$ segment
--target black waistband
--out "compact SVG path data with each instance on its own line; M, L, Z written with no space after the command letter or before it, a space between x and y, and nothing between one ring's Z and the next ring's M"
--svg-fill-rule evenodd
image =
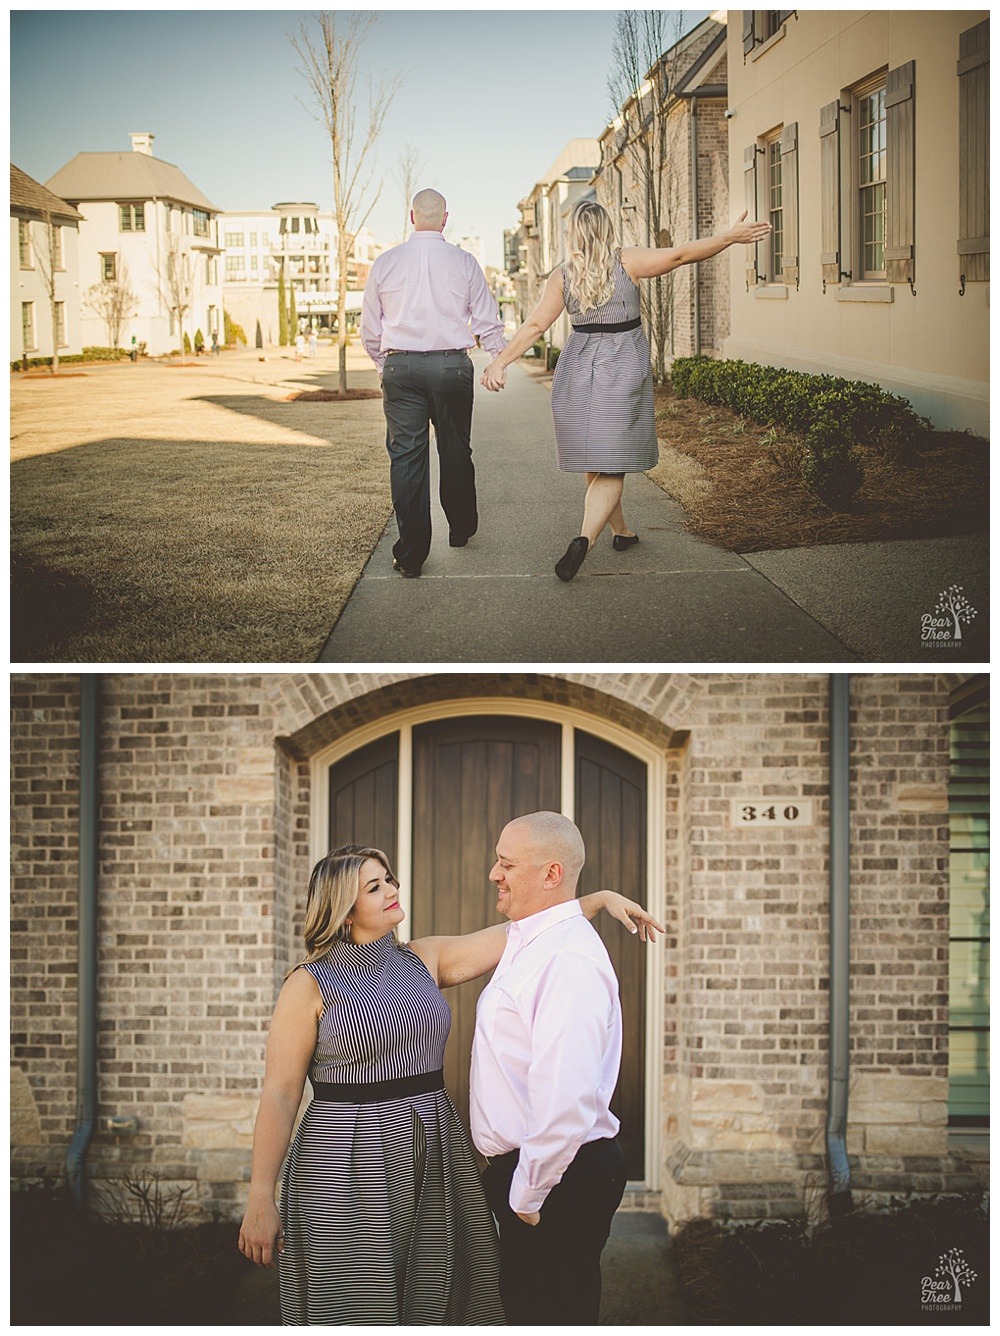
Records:
M467 356L469 351L467 347L458 349L407 350L403 349L394 349L386 351L386 357L398 355L409 356L429 356L442 355L447 356L460 355Z
M362 1103L384 1101L444 1089L443 1069L407 1077L390 1079L380 1082L356 1084L327 1083L312 1081L314 1098L326 1102Z
M613 333L629 331L641 327L641 319L637 318L624 322L608 324L573 325L573 332L596 333Z

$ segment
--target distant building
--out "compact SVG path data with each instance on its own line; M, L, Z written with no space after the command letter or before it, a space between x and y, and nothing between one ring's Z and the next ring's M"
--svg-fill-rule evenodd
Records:
M279 273L283 267L286 291L294 290L298 318L305 326L332 330L336 323L338 276L336 222L332 212L320 212L315 202L276 203L270 210L234 211L221 214L226 310L251 340L258 320L266 343L278 342L277 286ZM354 236L348 267L348 313L352 320L361 307L361 297L371 264L381 248L371 230L364 229Z
M485 268L485 259L482 238L474 234L461 237L455 244L460 248L474 256L481 268Z
M80 152L47 182L49 188L80 210L80 293L101 282L128 282L138 301L138 312L124 332L127 343L133 335L155 356L181 348L181 333L168 293L172 273L183 272L191 289L191 309L183 318L183 331L193 343L199 329L207 345L214 331L222 337L222 290L218 264L217 209L178 167L154 157L152 133L132 133L132 152ZM107 337L103 320L81 303L81 336L85 345L103 345Z
M906 398L937 425L989 434L989 17L982 10L745 11L729 28L730 185L736 211L746 207L775 227L767 243L729 251L732 291L731 332L721 345L724 356L870 381Z
M11 318L10 359L51 358L55 348L61 356L81 353L79 285L79 228L82 216L76 208L12 164L10 168L11 268L10 291ZM49 224L53 227L55 289L55 325L47 278L50 264Z
M727 104L726 26L714 16L702 21L665 51L646 77L645 85L601 134L602 162L594 182L597 198L612 212L624 245L669 246L717 233L729 226L728 150L725 111ZM659 313L652 314L653 284L642 283L644 323L656 356L656 329L661 331L664 357L716 352L729 330L729 267L719 258L680 268L662 281ZM658 191L658 207L650 204Z

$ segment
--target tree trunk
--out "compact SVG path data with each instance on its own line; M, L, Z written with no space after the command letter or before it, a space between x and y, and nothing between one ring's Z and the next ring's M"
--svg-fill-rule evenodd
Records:
M347 340L347 233L343 226L338 225L338 262L339 266L338 287L338 301L337 305L339 374L338 387L343 394L347 389L346 347Z

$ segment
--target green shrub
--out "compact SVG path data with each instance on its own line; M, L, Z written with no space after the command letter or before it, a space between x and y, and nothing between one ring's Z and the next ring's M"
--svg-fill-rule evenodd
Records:
M194 338L194 349L197 354L203 351L205 342L203 334L199 327L196 331Z
M806 436L802 475L807 487L834 509L846 508L863 481L862 448L874 449L896 461L912 451L930 424L916 413L906 400L873 384L732 360L728 361L702 357L676 358L671 369L672 386L678 395L722 406L762 424L782 426Z
M190 353L192 350L191 340L186 330L183 335L183 349L184 353Z
M85 347L80 354L60 354L59 360L60 365L102 361L116 361L128 355L126 350L107 347ZM47 367L52 365L52 357L28 358L26 364L28 368ZM21 359L11 362L11 370L21 370L25 364Z
M229 313L224 310L224 341L226 345L234 345L241 342L245 347L247 344L247 337L243 328L230 317Z

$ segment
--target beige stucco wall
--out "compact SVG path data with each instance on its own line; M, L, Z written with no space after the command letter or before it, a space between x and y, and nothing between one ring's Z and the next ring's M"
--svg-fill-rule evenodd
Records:
M958 35L983 19L982 11L803 11L786 23L784 35L744 61L740 28L734 12L728 36L730 108L730 188L733 201L743 200L743 149L778 126L799 122L800 287L775 300L746 292L744 247L731 250L732 332L721 348L722 356L876 381L907 398L938 426L964 428L988 435L988 283L969 283L959 296L962 263L956 251L959 223ZM916 134L915 297L907 284L893 284L891 303L840 301L833 285L822 291L819 109L881 68L892 69L915 60ZM758 208L764 208L762 184L758 179Z

